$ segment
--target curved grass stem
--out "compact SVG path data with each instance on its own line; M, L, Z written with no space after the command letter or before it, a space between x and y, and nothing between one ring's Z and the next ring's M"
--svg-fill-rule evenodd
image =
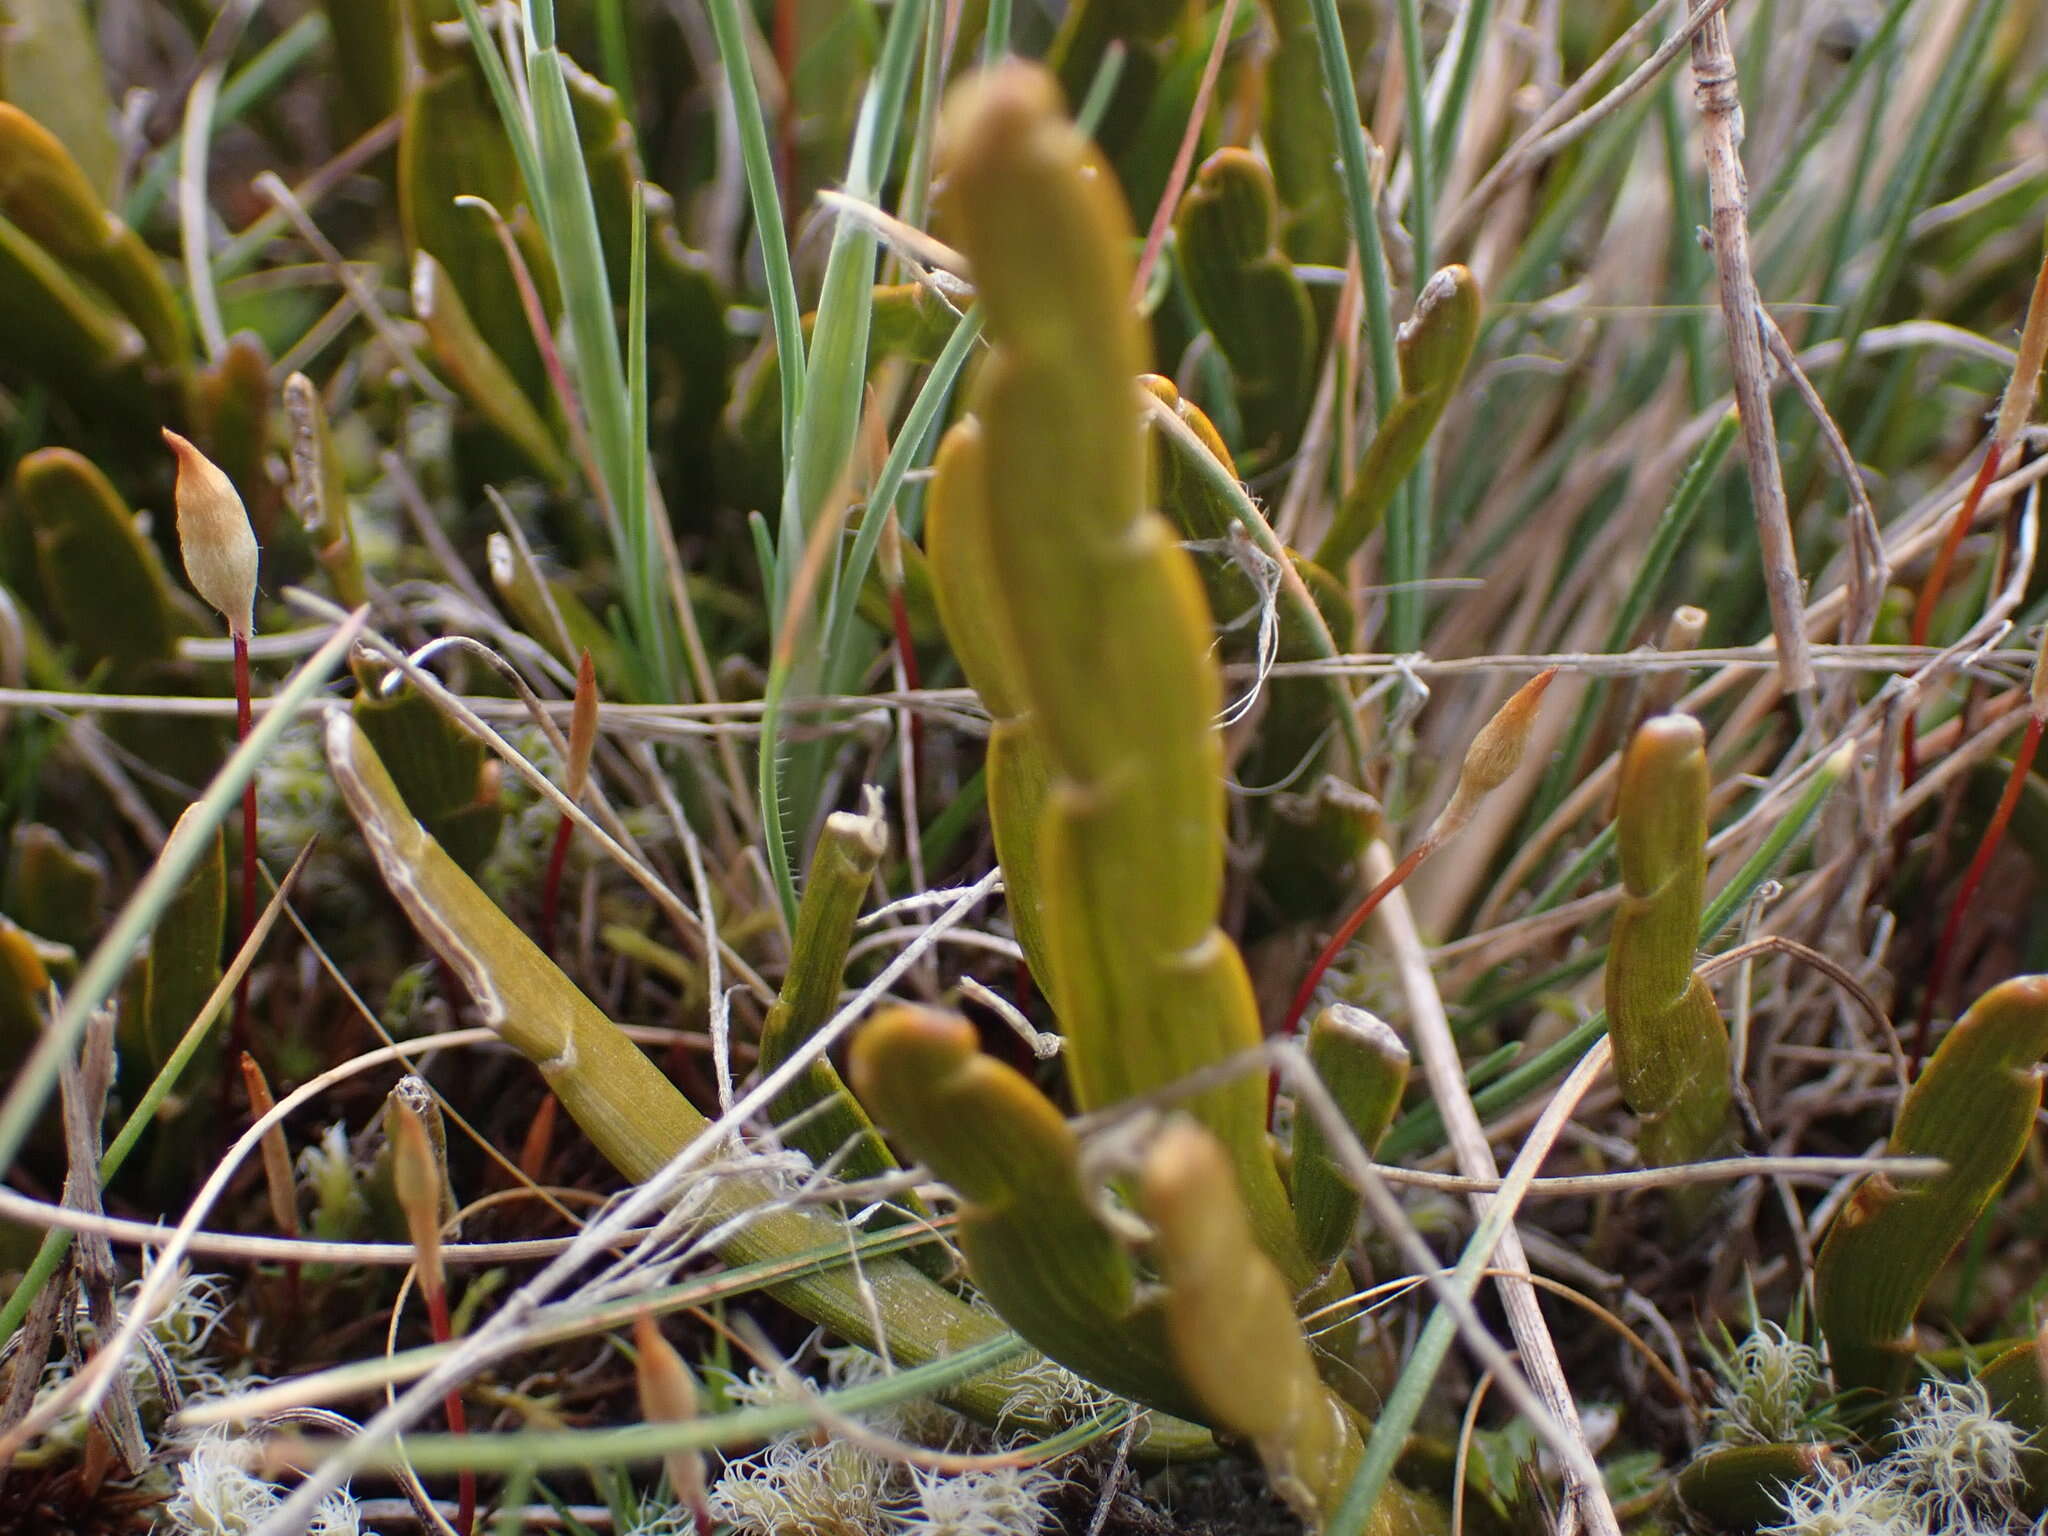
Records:
M1394 869L1367 894L1321 950L1295 994L1281 1028L1281 1034L1287 1036L1295 1034L1306 1009L1323 977L1385 898L1401 885L1442 844L1442 836L1433 830L1406 855Z

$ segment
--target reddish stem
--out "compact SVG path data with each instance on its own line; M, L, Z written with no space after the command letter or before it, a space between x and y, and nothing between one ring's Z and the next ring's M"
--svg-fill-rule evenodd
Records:
M1407 879L1436 848L1439 839L1432 836L1423 838L1359 904L1326 944L1309 970L1294 997L1281 1028L1281 1034L1291 1036L1297 1032L1300 1021L1322 978L1382 901Z
M437 1284L430 1287L423 1284L428 1307L431 1332L435 1343L444 1346L452 1342L452 1326L444 1287ZM460 1536L469 1536L475 1523L476 1505L476 1484L474 1471L464 1470L458 1474L458 1511L455 1527ZM444 1411L451 1434L462 1435L467 1433L466 1412L459 1390L451 1390L444 1398Z
M519 1156L517 1166L524 1175L535 1183L542 1182L550 1155L558 1117L558 1100L552 1091L544 1089L544 1095L525 1136Z
M1964 536L1968 533L1990 483L1996 478L2002 457L2001 444L1994 438L1989 442L1977 476L1946 533L1917 602L1910 631L1911 644L1917 648L1926 645L1935 609ZM1909 714L1903 726L1901 764L1902 788L1910 788L1917 776L1917 734L1913 716Z
M1933 1017L1941 1006L1961 924L2005 834L2037 752L2043 733L2043 718L2032 713L1999 802L1950 909L1935 951L1912 1055L1911 1070L1916 1074L1927 1050Z
M258 847L257 843L258 823L257 788L253 776L244 787L242 799L242 842L240 884L240 947L246 947L255 924ZM238 743L247 741L252 728L251 677L247 634L238 632L232 635ZM249 990L254 965L244 970L236 989L230 1039L230 1050L237 1055L249 1049Z
M540 943L543 951L552 956L555 948L561 891L567 856L573 835L573 823L565 814L561 819L552 845L542 887L542 906L540 922Z

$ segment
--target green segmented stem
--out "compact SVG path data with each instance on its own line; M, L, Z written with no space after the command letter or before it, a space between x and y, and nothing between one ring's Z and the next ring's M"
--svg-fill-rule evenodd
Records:
M761 1027L760 1068L768 1073L790 1059L829 1020L838 1003L847 953L861 906L887 844L887 830L877 808L868 814L836 813L829 817L815 848L799 908L789 967L778 997ZM771 1107L777 1121L796 1122L784 1128L783 1137L821 1166L831 1159L846 1180L867 1179L895 1171L897 1164L830 1062L820 1057ZM923 1209L912 1195L904 1197L911 1210Z
M374 749L346 711L335 710L327 724L328 763L381 873L420 935L450 965L489 1025L538 1067L563 1106L605 1157L629 1179L648 1180L707 1129L707 1122L658 1069L470 879L410 813ZM874 1348L880 1330L896 1363L917 1366L995 1339L1006 1331L1000 1320L940 1287L902 1258L864 1262L859 1272L828 1270L795 1275L766 1285L767 1294L850 1341ZM844 1225L835 1215L787 1203L786 1195L763 1176L709 1180L704 1216L708 1229L732 1222L720 1250L730 1263L749 1263L846 1243ZM986 1423L999 1422L1023 1386L1025 1361L1009 1364L955 1386L947 1401ZM1161 1425L1171 1441L1187 1451L1201 1442L1185 1425Z
M1157 1308L1139 1305L1137 1275L1123 1244L1104 1225L1084 1183L1077 1136L1050 1101L1021 1074L981 1052L974 1027L963 1017L905 1006L883 1011L854 1038L852 1072L861 1097L965 1202L956 1234L976 1285L1012 1326L1051 1357L1093 1381L1184 1417L1201 1417L1202 1407L1178 1378Z
M1248 450L1261 456L1289 451L1299 435L1314 384L1317 326L1306 288L1277 244L1279 218L1271 171L1249 151L1232 147L1219 150L1203 163L1174 213L1179 268L1195 307L1231 366Z
M1324 1388L1293 1309L1287 1284L1256 1243L1242 1204L1231 1197L1231 1165L1221 1145L1199 1127L1181 1121L1162 1133L1145 1162L1139 1195L1141 1209L1155 1230L1154 1250L1164 1284L1167 1327L1180 1368L1212 1416L1252 1441L1278 1491L1305 1517L1312 1517L1343 1486L1363 1449L1358 1427Z
M1671 1486L1671 1496L1679 1506L1715 1530L1753 1530L1778 1520L1785 1512L1784 1494L1788 1488L1841 1462L1824 1443L1727 1446L1707 1451L1686 1465Z
M1725 1134L1731 1097L1729 1039L1713 997L1693 963L1705 894L1708 775L1703 730L1689 715L1656 716L1638 729L1623 760L1616 825L1624 894L1615 921L1604 981L1616 1073L1625 1101L1639 1115L1638 1146L1646 1163L1662 1167L1708 1157ZM1681 1209L1681 1220L1702 1213Z
M440 262L426 249L415 252L411 293L413 312L426 331L429 349L440 371L490 426L520 451L530 465L553 485L562 489L571 484L570 466L552 430L500 356L484 338Z
M1212 722L1222 699L1198 577L1164 520L1148 510L1136 377L1142 370L1141 336L1128 303L1132 224L1095 150L1060 110L1056 86L1044 71L1013 61L956 91L946 118L951 155L942 202L974 270L994 346L973 395L978 425L958 427L944 514L1000 576L984 635L1004 659L982 673L1019 696L991 705L998 716L1027 713L1050 770L1043 814L1008 836L1035 838L1047 961L1077 1100L1086 1108L1122 1102L1257 1046L1259 1021L1241 956L1215 925L1222 892L1223 816L1221 747ZM1298 1285L1310 1279L1264 1132L1263 1086L1250 1077L1203 1091L1188 1106L1230 1149L1262 1244ZM949 561L934 557L944 608L961 604L943 596Z
M1360 1009L1335 1004L1320 1013L1307 1033L1310 1064L1350 1129L1370 1156L1397 1110L1408 1080L1411 1056L1397 1035L1387 1024ZM1331 1150L1331 1137L1321 1120L1297 1100L1291 1190L1297 1227L1309 1257L1321 1267L1333 1266L1352 1239L1361 1203L1359 1193L1344 1176Z
M1949 1032L1903 1100L1886 1155L1940 1157L1950 1168L1937 1178L1905 1188L1881 1173L1865 1179L1847 1201L1826 1235L1815 1269L1816 1311L1838 1378L1845 1386L1897 1390L1911 1369L1914 1354L1913 1319L1937 1271L1999 1193L2030 1140L2043 1097L2037 1065L2048 1052L2048 975L2010 979L1984 994Z
M970 417L953 427L940 442L927 502L926 543L941 619L953 651L993 720L985 757L987 802L1012 926L1037 985L1050 994L1053 970L1045 929L1038 829L1047 805L1050 771L1039 729L1026 714L1023 682L1001 625L1003 581L989 542L980 536L974 499L985 480L982 426Z
M1316 564L1338 571L1379 526L1395 496L1418 463L1470 359L1478 335L1483 301L1476 281L1464 266L1452 265L1437 272L1424 287L1397 338L1398 390L1384 415L1354 481L1315 556ZM1394 580L1418 580L1426 572L1388 572Z
M0 101L0 212L67 269L106 294L141 334L154 362L180 371L191 363L191 338L181 310L155 256L129 226L105 207L83 170L56 137L19 108Z
M66 448L43 448L26 455L15 468L8 516L22 519L33 541L41 583L48 602L84 661L111 663L119 677L172 659L178 635L189 627L181 621L166 574L153 546L141 535L130 508L101 471L83 456Z

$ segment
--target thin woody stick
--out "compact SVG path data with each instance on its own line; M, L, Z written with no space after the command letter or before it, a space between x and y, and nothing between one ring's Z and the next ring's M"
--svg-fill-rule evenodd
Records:
M1735 61L1725 14L1717 13L1706 20L1692 40L1692 66L1704 133L1714 253L1774 634L1778 643L1781 686L1786 693L1809 699L1817 688L1803 613L1804 605L1776 440L1758 320L1761 304L1750 259L1746 179L1739 153L1740 108Z

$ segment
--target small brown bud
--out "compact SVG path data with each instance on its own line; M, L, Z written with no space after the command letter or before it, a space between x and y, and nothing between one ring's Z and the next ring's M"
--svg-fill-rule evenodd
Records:
M441 1176L429 1134L420 1114L402 1097L394 1094L387 1100L386 1127L392 1137L392 1170L394 1191L403 1212L416 1257L422 1287L430 1299L442 1294L444 1280L441 1253Z
M1994 431L1993 443L2002 450L2009 450L2031 418L2044 365L2048 360L2048 256L2043 256L2023 326L2013 378L2003 398Z
M1520 687L1483 726L1469 745L1452 799L1439 818L1434 835L1448 835L1466 822L1484 797L1511 777L1520 765L1543 695L1559 670L1554 666L1541 672Z
M689 1422L698 1416L697 1386L686 1363L664 1337L652 1317L643 1313L634 1320L634 1346L638 1357L637 1384L643 1418L648 1424ZM703 1504L706 1492L706 1468L702 1454L685 1450L665 1457L665 1463L674 1492L685 1507L696 1510Z
M257 584L259 550L243 502L227 475L186 439L165 427L161 436L178 458L175 494L178 534L184 566L191 583L205 601L222 614L232 634L246 638L253 632L253 605Z
M297 1236L300 1231L297 1209L296 1188L287 1141L281 1126L273 1124L261 1138L260 1151L273 1218L284 1235ZM260 1119L274 1109L275 1101L265 1075L254 1057L244 1051L240 1059L240 1067L249 1101L252 1119Z

